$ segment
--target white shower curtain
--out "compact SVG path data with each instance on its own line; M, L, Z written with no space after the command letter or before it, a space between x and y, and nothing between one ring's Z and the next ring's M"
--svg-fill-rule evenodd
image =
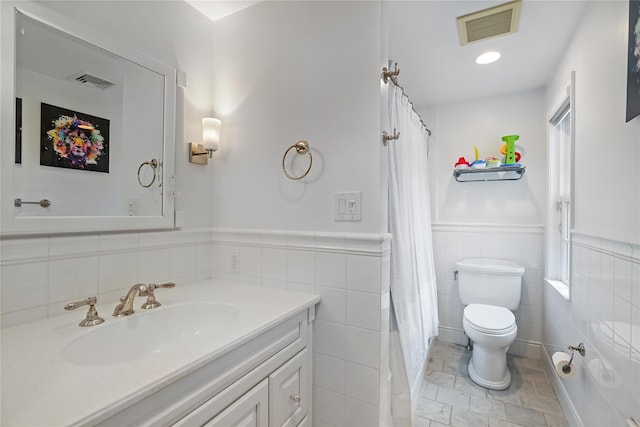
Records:
M402 89L389 84L389 108L391 128L395 128L400 134L400 139L389 141L389 231L392 235L391 266L391 280L392 324L391 333L392 411L395 425L402 425L410 415L412 395L421 382L421 375L425 367L430 338L438 334L437 294L432 240L427 153L428 133Z

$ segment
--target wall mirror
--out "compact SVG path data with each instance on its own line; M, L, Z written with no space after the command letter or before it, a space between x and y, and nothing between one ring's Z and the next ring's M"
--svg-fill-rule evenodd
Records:
M64 17L40 5L18 2L10 7L2 5L2 201L2 235L67 233L162 228L173 228L174 208L173 193L174 169L176 70L154 60L88 28L84 30L81 23L66 21Z

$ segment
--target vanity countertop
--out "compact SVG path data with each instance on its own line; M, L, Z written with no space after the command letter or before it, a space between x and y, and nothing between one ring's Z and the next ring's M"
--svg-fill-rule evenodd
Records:
M138 308L145 299L138 297L135 302L136 312L130 316L118 318L110 316L116 304L97 304L97 310L106 321L98 326L86 327L77 326L87 310L81 308L71 313L1 330L1 426L59 426L92 424L118 412L134 401L138 401L252 339L279 323L294 316L319 302L320 296L271 288L248 286L213 279L205 281L157 291L156 295L162 306L151 311ZM219 325L212 336L208 335L206 340L197 340L186 348L169 345L150 356L110 364L86 365L70 363L61 356L65 350L75 340L116 322L129 322L132 326L143 316L180 306L195 303L209 303L222 304L236 308L238 315L231 323ZM113 342L115 350L119 343Z

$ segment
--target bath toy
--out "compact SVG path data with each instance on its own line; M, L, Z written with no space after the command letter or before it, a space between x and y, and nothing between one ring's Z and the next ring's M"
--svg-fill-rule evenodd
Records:
M488 157L485 159L486 163L486 167L488 168L499 167L501 163L500 164L500 160L495 157Z
M503 144L500 150L501 154L506 155L507 148L507 144ZM518 151L516 151L515 154L516 158L516 162L520 162L519 161L521 157L521 153ZM518 147L520 146L516 146L516 148ZM504 161L504 156L503 159Z
M519 135L508 135L502 137L502 140L506 142L506 148L504 153L505 155L505 165L511 165L517 163L515 152L515 141L519 139ZM502 148L501 151L502 153Z
M472 169L476 169L485 168L486 164L487 163L483 160L479 159L479 153L478 149L475 145L474 148L474 153L475 161L471 162L470 166Z
M460 157L456 163L455 164L455 169L467 169L471 166L469 164L464 157Z

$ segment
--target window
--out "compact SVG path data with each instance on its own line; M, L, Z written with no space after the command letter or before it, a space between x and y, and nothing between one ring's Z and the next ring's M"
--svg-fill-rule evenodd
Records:
M573 186L573 128L572 99L574 74L572 73L571 80L556 106L551 110L552 114L549 120L548 147L549 183L548 200L549 204L547 226L547 259L546 280L568 300L570 296L571 262L571 242Z

